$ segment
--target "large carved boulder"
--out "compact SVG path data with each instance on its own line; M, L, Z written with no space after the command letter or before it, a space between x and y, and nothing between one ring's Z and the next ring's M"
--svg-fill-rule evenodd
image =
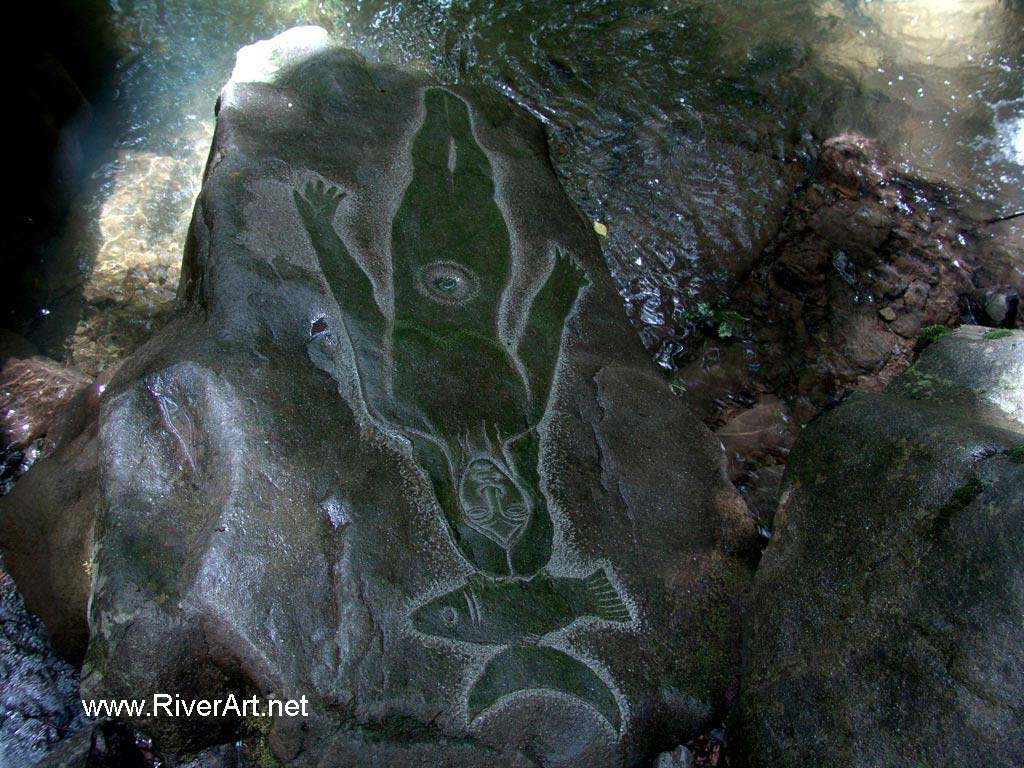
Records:
M266 746L287 765L638 766L706 727L734 685L741 600L750 579L751 522L724 476L720 447L657 376L626 320L592 233L555 181L540 123L493 92L438 86L423 75L374 64L332 44L321 30L303 27L240 52L235 74L221 95L216 136L185 254L179 312L174 321L124 364L103 394L96 423L92 485L80 474L75 499L95 499L95 513L40 501L34 479L70 463L63 447L27 474L0 516L4 546L17 551L51 531L42 566L11 558L14 576L34 583L25 599L66 636L61 647L84 654L83 696L141 698L156 691L203 699L234 692L310 698L311 716L275 721ZM232 737L238 722L154 718L137 722L169 750L193 748ZM42 610L33 594L60 603Z
M757 573L745 642L743 691L729 733L731 766L829 766L837 767L966 765L981 759L987 767L1024 765L1024 424L1024 332L966 327L932 345L884 394L858 394L807 426L791 455L772 539Z

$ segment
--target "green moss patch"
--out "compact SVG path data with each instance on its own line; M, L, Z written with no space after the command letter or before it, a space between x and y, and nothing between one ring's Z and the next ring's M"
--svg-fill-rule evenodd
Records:
M970 477L962 485L955 489L948 500L939 510L932 524L932 536L941 536L948 528L953 518L967 508L984 490L984 484L976 477Z
M983 334L983 338L987 340L992 340L1001 339L1013 335L1013 331L1010 329L1001 328L999 329L993 329L988 331Z
M698 302L695 309L689 310L684 313L685 321L708 330L715 336L723 340L734 337L744 330L750 320L735 311L725 308L725 299L719 299L713 306L705 302Z
M929 346L946 336L954 332L955 329L942 325L932 325L922 328L917 337L915 345L915 352L920 353Z
M273 718L266 718L250 716L242 720L241 731L242 740L248 753L249 764L262 768L280 768L282 764L274 755L268 743L268 735L273 722Z

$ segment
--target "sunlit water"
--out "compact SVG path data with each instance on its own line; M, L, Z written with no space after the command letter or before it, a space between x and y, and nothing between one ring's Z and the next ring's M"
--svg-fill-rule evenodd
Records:
M297 24L317 23L368 57L424 69L449 82L485 83L506 93L546 123L557 171L586 216L607 225L604 254L645 341L654 352L697 297L725 291L771 238L793 190L813 160L816 142L847 130L879 138L905 172L956 189L962 206L985 218L1024 209L1024 14L997 0L818 0L643 2L639 0L391 2L122 1L110 3L123 60L111 79L112 107L101 125L108 148L76 201L66 236L53 247L52 268L38 298L39 317L33 335L50 352L95 373L142 342L169 307L177 283L182 244L213 129L213 105L239 47ZM1011 223L1002 236L1021 241L1021 227Z

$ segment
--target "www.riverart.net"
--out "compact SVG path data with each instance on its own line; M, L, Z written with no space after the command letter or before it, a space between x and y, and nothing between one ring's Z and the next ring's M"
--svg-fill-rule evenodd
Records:
M262 699L256 695L242 699L231 693L224 698L210 699L186 699L179 696L163 693L154 693L151 697L142 699L81 699L85 715L90 718L161 717L307 717L309 700L304 694L296 699Z

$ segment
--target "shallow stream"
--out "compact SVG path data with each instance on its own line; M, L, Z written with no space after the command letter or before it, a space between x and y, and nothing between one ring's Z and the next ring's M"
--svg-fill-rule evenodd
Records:
M604 253L644 341L667 367L680 343L678 328L696 301L727 293L774 235L794 191L810 171L820 141L847 131L879 139L903 173L951 189L959 207L981 220L1024 210L1024 13L1017 4L995 0L697 0L666 2L644 0L399 2L394 0L235 2L227 0L110 0L110 18L119 60L84 145L92 153L65 227L48 248L47 269L21 329L47 353L94 374L144 341L171 306L178 278L181 250L213 129L213 106L239 47L297 24L317 23L368 57L424 69L449 82L485 83L499 89L545 121L557 170L585 215L607 226ZM998 236L1024 243L1024 218L1003 225Z

